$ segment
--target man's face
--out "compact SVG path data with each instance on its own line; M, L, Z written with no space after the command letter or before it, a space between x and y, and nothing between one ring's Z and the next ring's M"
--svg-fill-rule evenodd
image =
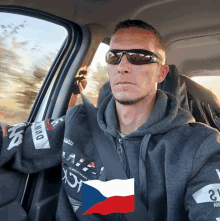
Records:
M134 104L139 102L143 100L155 97L157 88L157 84L163 81L168 71L168 66L155 63L140 65L131 64L127 59L126 55L124 54L119 64L113 65L109 64L107 70L109 77L111 88L116 101L122 104ZM152 52L156 54L161 58L164 58L165 54L162 50L158 48L156 42L155 37L152 33L147 30L139 28L135 28L122 29L118 30L114 35L111 40L110 45L110 49L118 49L122 50L135 49L144 49Z

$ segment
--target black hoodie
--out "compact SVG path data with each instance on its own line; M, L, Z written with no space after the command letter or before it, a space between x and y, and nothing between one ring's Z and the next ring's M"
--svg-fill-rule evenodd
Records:
M115 103L113 99L105 99L98 112L98 124L112 144L128 176L134 178L138 187L135 191L141 198L148 211L151 221L213 221L218 221L220 217L220 154L219 131L199 123L194 123L193 117L186 111L178 107L176 99L170 94L158 90L157 99L154 109L146 123L125 137L121 138L117 130L117 121L115 113ZM0 136L0 166L11 160L12 167L22 172L30 173L54 166L62 162L63 173L62 178L63 184L61 190L57 212L57 221L86 220L125 220L123 214L112 214L105 216L99 214L83 215L81 210L82 202L81 191L82 181L97 179L107 182L108 178L93 142L86 115L83 105L77 105L68 110L67 115L54 121L47 120L29 125L25 123L12 127L2 125L2 136ZM87 166L92 162L95 167Z

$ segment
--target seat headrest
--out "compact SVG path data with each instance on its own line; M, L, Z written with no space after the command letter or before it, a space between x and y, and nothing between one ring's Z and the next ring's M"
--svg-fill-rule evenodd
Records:
M189 77L182 75L181 76L181 77L184 81L186 85L187 92L191 94L194 98L195 99L201 103L203 103L206 105L208 105L213 109L219 113L220 111L220 102L217 97L213 92L197 83L189 78Z
M178 105L182 108L188 111L189 111L188 100L187 94L187 90L184 79L181 76L176 66L174 65L169 65L169 71L164 81L158 84L158 89L168 92L172 94L176 97L178 101Z

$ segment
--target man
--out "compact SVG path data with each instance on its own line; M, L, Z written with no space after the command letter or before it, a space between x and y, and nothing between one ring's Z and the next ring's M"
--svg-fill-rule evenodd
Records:
M161 83L165 78L169 68L165 63L166 58L164 44L158 32L157 35L150 30L137 27L126 28L121 25L120 28L116 31L111 40L110 46L111 50L124 50L137 49L149 51L158 56L158 60L154 63L135 65L128 61L127 57L123 55L119 63L115 64L110 64L108 68L108 73L112 91L116 102L117 117L119 122L119 131L125 134L135 131L143 124L146 122L154 106L157 90L157 83ZM112 56L110 52L106 56ZM138 56L143 56L142 54Z
M170 94L157 90L157 84L163 81L168 71L164 43L158 32L152 27L144 22L128 20L119 24L116 28L110 43L110 49L106 56L106 60L109 65L107 70L114 98L104 100L99 109L97 117L98 123L105 135L111 142L128 177L135 179L136 187L135 194L139 195L152 221L185 221L218 220L220 216L219 202L220 198L220 148L218 131L199 123L194 123L193 117L186 111L178 107L176 98ZM82 215L82 192L81 187L83 181L93 179L108 180L108 175L103 167L100 157L94 144L83 105L78 105L69 109L66 116L53 121L46 120L29 126L24 123L13 127L7 126L2 127L3 136L1 141L0 166L11 160L12 167L20 171L30 173L54 166L60 163L60 156L62 156L63 173L62 178L63 183L60 195L57 212L57 220L71 221L76 220L126 220L124 214L117 213L104 216L98 214Z

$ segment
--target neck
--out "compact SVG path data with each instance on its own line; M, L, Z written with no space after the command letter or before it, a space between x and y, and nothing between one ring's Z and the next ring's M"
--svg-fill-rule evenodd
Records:
M136 130L142 125L147 122L149 116L153 109L155 103L156 97L156 93L154 96L150 98L148 97L141 101L141 102L131 105L123 105L116 101L116 109L118 120L119 127L119 131L123 134L127 134L132 132Z

